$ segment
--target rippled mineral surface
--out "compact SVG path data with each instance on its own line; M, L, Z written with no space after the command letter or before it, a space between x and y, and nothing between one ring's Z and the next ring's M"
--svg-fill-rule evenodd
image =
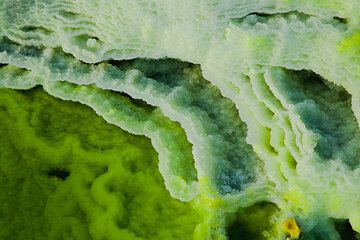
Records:
M255 240L259 239L350 240L360 239L360 38L360 4L357 0L80 0L0 0L0 239L35 240L49 239L68 240Z

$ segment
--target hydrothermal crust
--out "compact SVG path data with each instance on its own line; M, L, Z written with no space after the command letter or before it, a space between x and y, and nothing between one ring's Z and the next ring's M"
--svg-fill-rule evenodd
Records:
M229 240L286 239L323 240L360 239L360 7L358 0L84 0L0 0L0 239L13 240Z

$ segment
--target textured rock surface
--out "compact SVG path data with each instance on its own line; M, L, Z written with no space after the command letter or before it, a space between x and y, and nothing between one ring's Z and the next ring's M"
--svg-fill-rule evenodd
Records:
M267 1L192 0L138 1L64 1L27 1L0 0L0 89L0 136L0 185L3 190L0 196L0 238L13 239L272 239L298 238L298 229L302 239L355 239L360 229L360 95L360 22L360 11L358 1L293 1L289 0Z

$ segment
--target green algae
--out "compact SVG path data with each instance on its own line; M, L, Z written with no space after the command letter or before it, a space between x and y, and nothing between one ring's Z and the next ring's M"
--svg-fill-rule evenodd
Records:
M179 239L185 237L190 239L196 226L202 219L189 203L183 203L170 197L164 186L163 180L158 171L158 162L157 155L148 139L130 134L106 122L87 107L73 103L61 101L47 95L40 88L27 91L1 90L1 130L0 181L3 192L0 197L0 211L1 239L90 239L103 239L105 235L107 239Z

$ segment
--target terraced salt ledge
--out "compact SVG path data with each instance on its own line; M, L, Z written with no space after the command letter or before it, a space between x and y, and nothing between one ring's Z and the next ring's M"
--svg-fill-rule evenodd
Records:
M20 152L32 145L44 160L32 166L31 171L44 178L40 170L52 164L61 167L57 172L70 174L43 196L44 217L39 220L52 219L45 231L35 231L39 239L56 239L62 236L77 239L247 239L295 239L299 237L305 239L342 239L360 232L360 194L357 189L360 184L359 157L360 153L359 108L359 43L358 4L354 1L270 1L266 2L242 1L50 1L2 1L0 8L0 86L22 91L2 90L4 122L9 122L4 129L33 129L11 132L3 138L17 135L41 140L17 143L13 136L12 147L2 143L6 152ZM134 154L130 168L120 167L136 144L97 149L98 158L91 160L91 150L81 145L70 154L72 161L57 160L46 152L52 140L40 136L50 136L50 132L34 134L49 120L40 120L41 124L28 126L25 115L48 108L40 103L32 107L36 101L57 101L54 107L77 102L90 107L113 128L119 127L123 138L137 138L130 134L147 136L154 150L147 146L142 154ZM0 236L22 240L36 225L0 232ZM149 171L157 173L156 160L152 160L151 167L136 169L148 152L157 159L161 178L150 180ZM16 224L17 218L8 218L10 206L4 206L0 214L1 225L8 226ZM128 190L129 180L154 187L149 190L139 187ZM2 155L0 172L7 172L6 163L13 155ZM28 90L40 85L49 94L64 101L54 100L37 90ZM71 200L66 211L58 210L64 196ZM66 130L66 126L58 127L53 123L53 137ZM91 186L76 188L83 178L88 178ZM10 99L20 99L29 109L19 114L21 104ZM157 218L170 223L164 227L154 224ZM91 110L83 106L72 110L79 113ZM292 232L284 222L300 226ZM73 125L80 131L85 125L78 124L75 116ZM73 141L63 140L62 146L72 146ZM145 146L151 145L145 138L139 137ZM80 167L87 162L97 167ZM64 225L56 225L62 219L68 219ZM153 197L148 202L142 193ZM10 119L19 119L13 127ZM172 203L161 206L163 199ZM28 218L17 226L27 225Z

